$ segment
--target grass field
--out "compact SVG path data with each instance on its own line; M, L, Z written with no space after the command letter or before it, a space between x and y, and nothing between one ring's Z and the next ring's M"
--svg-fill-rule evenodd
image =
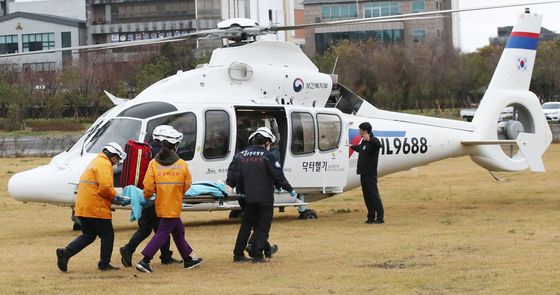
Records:
M187 237L197 254L206 260L199 269L185 270L178 266L163 266L155 259L153 275L140 273L132 268L106 273L96 270L99 250L99 240L70 260L68 273L61 273L56 266L55 248L64 246L79 234L71 231L70 209L49 205L19 203L9 198L6 189L8 178L14 173L47 162L47 159L0 159L0 294L306 294L560 294L560 145L554 144L545 155L546 174L527 173L498 173L504 181L498 182L467 158L451 159L382 178L380 188L385 207L386 224L382 225L366 225L364 207L360 192L355 190L310 205L319 212L319 219L312 221L297 220L296 209L290 208L274 217L270 240L281 248L269 264L232 264L232 250L238 228L237 221L228 220L226 212L196 213L183 213ZM113 216L116 238L113 263L120 266L118 248L126 242L136 228L136 224L128 222L129 211L117 211ZM133 261L140 260L137 252Z

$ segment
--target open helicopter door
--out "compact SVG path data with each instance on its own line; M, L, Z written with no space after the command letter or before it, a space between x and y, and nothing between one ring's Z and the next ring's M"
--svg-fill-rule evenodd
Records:
M319 193L323 194L338 193L342 192L347 180L348 160L348 149L345 143L349 140L345 131L347 126L339 110L335 109L329 110L292 107L287 106L288 116L288 127L290 140L284 167L285 173L292 186L296 187L298 191L310 194Z
M272 146L270 151L274 153L281 164L283 164L286 156L287 136L287 126L286 113L284 107L236 107L235 111L237 120L236 125L236 132L235 153L241 151L247 147L250 134L260 127L269 127L277 139L275 143Z

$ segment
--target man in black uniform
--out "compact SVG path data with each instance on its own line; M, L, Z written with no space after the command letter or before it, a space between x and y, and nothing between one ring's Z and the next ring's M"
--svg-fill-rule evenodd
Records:
M119 249L120 251L122 264L126 267L132 267L132 256L139 244L152 234L152 230L155 234L159 225L159 218L157 217L154 205L142 209L141 217L138 221L138 228L137 230L130 239L129 242ZM184 261L175 259L172 256L173 252L170 249L170 244L169 240L164 244L160 250L160 259L162 264L180 264ZM155 140L150 142L152 158L160 151L160 147Z
M254 262L265 262L263 251L267 250L268 239L273 215L274 203L274 187L278 186L289 192L293 196L297 195L285 177L280 164L272 153L268 150L276 138L268 127L260 127L249 137L252 143L247 149L237 153L229 167L226 183L230 186L236 188L237 193L245 195L245 207L234 250L234 262L249 261L244 255L244 250L248 242L251 228L253 228L254 243L249 254Z
M359 125L359 131L362 138L360 144L351 146L353 150L359 153L357 168L357 174L359 174L361 183L364 200L368 211L367 219L365 223L370 224L384 224L384 211L377 185L377 170L379 153L381 146L381 144L378 138L374 137L371 124L367 122L364 122Z

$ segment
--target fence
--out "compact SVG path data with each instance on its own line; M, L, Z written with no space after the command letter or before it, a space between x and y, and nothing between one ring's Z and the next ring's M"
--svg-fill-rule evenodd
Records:
M53 156L68 149L79 139L80 135L52 135L50 136L22 136L0 137L0 157L22 157L31 156L42 157Z

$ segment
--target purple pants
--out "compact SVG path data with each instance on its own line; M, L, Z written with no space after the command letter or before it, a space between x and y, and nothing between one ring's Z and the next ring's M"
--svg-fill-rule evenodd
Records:
M180 218L160 218L158 230L155 234L142 252L143 255L152 258L155 254L165 243L168 239L170 234L172 235L173 239L178 250L183 260L186 262L193 250L187 242L184 236L184 227L182 222Z

